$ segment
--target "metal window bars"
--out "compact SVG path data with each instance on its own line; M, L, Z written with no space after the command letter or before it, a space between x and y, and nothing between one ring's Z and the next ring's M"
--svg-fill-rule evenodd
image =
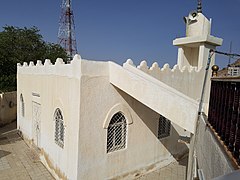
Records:
M58 108L57 108L54 114L55 126L55 140L56 144L60 146L62 149L64 146L64 133L65 129L64 126L63 117L60 109Z
M158 139L160 139L170 136L171 125L171 121L165 118L164 116L160 115L158 127Z
M117 112L112 118L109 124L107 131L107 153L115 151L122 149L124 149L126 146L126 141L127 127L126 120L124 116L121 112Z

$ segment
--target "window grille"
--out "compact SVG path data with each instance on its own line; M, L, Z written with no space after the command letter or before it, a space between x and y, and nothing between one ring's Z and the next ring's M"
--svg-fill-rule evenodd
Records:
M23 97L22 93L20 96L20 113L23 118L25 114L24 100Z
M63 117L60 109L58 108L57 108L54 114L55 128L55 140L56 144L60 145L59 146L63 148L64 146L64 133L65 129L64 126Z
M116 151L122 149L124 149L126 145L126 139L127 127L126 120L124 116L121 112L117 112L112 118L109 124L107 131L107 152L111 152Z
M164 117L165 116L160 115L158 129L158 139L160 139L170 136L171 123L172 122Z

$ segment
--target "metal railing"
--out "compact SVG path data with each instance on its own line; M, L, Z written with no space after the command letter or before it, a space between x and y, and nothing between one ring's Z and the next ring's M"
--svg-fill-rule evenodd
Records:
M232 154L239 166L240 164L240 151L239 153L240 147L240 78L212 78L209 107L208 120L210 124L227 148Z

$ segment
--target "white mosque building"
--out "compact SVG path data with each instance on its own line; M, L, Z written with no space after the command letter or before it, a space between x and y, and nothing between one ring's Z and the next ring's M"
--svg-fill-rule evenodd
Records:
M132 178L138 173L143 173L157 167L163 167L174 161L188 151L188 146L177 142L181 136L188 136L194 133L195 124L209 50L214 49L222 44L222 39L210 35L211 23L201 12L193 11L186 19L186 37L175 39L172 44L178 47L178 56L177 63L171 70L166 63L161 69L156 62L150 68L144 60L138 67L129 59L121 66L111 61L107 62L94 61L82 59L80 55L75 55L70 64L66 64L59 57L53 65L49 59L44 62L18 64L17 73L17 85L18 111L17 126L27 142L36 146L40 151L41 160L57 179L99 179ZM205 96L203 110L207 112L208 97ZM210 87L208 81L207 86L208 92Z

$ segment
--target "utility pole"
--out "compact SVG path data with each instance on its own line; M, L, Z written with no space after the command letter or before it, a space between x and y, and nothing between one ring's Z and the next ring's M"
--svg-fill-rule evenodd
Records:
M59 26L58 37L58 44L62 46L65 50L68 56L68 63L70 63L70 61L77 52L77 48L75 36L75 28L73 12L71 6L71 0L62 0L61 11Z

